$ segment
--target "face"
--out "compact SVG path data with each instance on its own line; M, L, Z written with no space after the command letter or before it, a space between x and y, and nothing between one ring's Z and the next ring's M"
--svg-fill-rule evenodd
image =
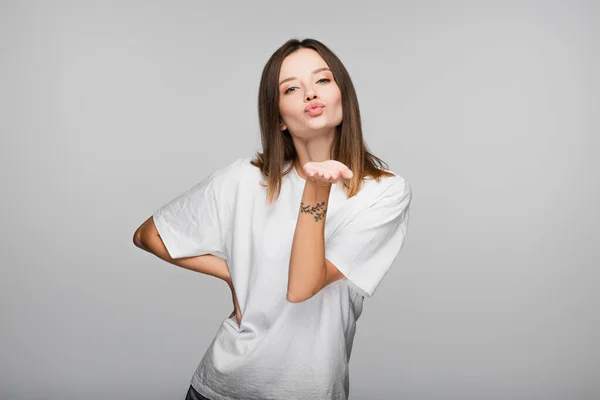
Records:
M342 121L342 104L341 93L327 64L315 50L303 48L288 55L282 62L279 78L279 110L282 121L280 128L282 130L287 129L295 135L308 138L320 134L334 133L336 128ZM320 102L324 106L308 112L304 109L313 102Z

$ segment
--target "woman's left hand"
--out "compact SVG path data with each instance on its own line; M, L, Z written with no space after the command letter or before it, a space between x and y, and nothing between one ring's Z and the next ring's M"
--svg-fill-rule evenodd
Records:
M340 162L335 160L327 160L320 162L308 162L303 165L303 170L307 176L308 179L322 185L335 183L342 179L349 179L353 177L353 173L347 166Z

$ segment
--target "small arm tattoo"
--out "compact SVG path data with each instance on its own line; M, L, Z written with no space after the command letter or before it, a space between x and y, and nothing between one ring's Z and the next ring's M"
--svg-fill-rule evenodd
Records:
M325 209L325 203L324 201L320 203L319 203L315 206L306 205L305 207L303 202L301 202L300 211L302 213L312 214L316 222L323 219L327 211L327 209Z

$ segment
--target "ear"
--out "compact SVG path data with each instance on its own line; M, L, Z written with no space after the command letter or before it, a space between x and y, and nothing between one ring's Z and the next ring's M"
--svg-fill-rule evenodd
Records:
M287 125L286 127L285 123L281 122L280 125L280 130L283 131L287 129Z

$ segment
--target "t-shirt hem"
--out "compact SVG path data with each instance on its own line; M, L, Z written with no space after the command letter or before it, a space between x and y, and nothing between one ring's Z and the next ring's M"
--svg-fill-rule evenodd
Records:
M153 213L152 217L157 231L170 257L174 259L210 254L214 255L225 260L229 259L228 255L222 251L198 248L193 252L190 251L188 246L186 251L186 246L181 247L182 242L184 239L177 235L169 223L164 218L160 210L158 210Z
M345 277L347 280L347 284L354 290L363 296L368 298L373 295L358 285L350 274L346 265L337 255L334 251L326 249L325 258L331 262Z
M207 386L198 380L197 381L195 377L191 380L190 385L199 393L210 400L240 400L236 397L229 397L216 392L211 388ZM348 395L344 395L340 399L348 400Z
M237 399L230 397L225 396L216 392L211 388L200 382L192 379L190 383L193 388L199 393L203 396L211 400L237 400Z
M162 211L158 210L153 213L153 218L154 224L171 258L175 259L180 258L183 251L178 247L177 242L176 236L173 232L172 228L166 221L163 217L161 212Z

